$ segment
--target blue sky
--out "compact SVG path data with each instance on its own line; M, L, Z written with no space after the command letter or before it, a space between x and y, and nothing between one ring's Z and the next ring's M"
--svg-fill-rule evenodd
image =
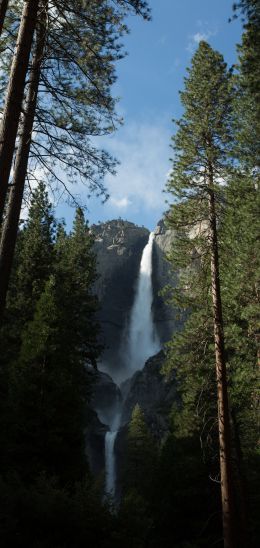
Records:
M128 22L131 32L124 41L128 56L117 64L118 79L113 93L121 98L118 107L119 112L124 118L124 126L112 136L103 138L101 145L120 160L116 177L108 176L105 182L111 197L104 206L96 199L87 200L87 192L82 187L76 190L82 193L82 200L89 209L87 216L91 224L120 217L147 227L151 230L155 227L167 207L165 203L166 197L163 192L170 167L170 139L173 132L172 118L177 118L182 114L178 91L183 88L183 78L198 44L201 39L208 41L213 47L221 52L229 66L236 61L236 45L241 39L241 23L239 19L229 23L228 20L232 13L233 0L149 0L152 11L152 21L148 23L134 16L129 17ZM59 217L64 217L69 228L74 214L73 208L61 203L56 211Z

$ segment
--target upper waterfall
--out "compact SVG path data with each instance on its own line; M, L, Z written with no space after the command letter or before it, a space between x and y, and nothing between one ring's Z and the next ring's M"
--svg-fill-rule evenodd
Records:
M143 251L140 266L137 288L128 328L128 336L126 354L127 367L129 376L143 367L146 360L160 350L160 343L154 327L152 309L153 296L152 279L152 260L154 233L151 231L148 242Z

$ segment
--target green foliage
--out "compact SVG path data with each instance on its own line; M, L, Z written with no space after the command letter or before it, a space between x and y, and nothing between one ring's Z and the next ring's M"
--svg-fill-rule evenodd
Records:
M157 448L154 440L147 427L144 415L138 403L133 410L132 417L129 425L129 429L127 441L127 458L124 483L126 491L129 489L133 489L142 496L145 500L149 500L151 494L152 482L157 470Z
M151 545L155 547L159 545L165 548L187 546L209 546L218 538L220 527L220 502L217 484L213 483L209 478L209 469L206 463L202 461L200 444L197 436L177 438L174 434L170 434L161 447L159 465L154 487L155 493L153 510L155 518L154 528Z
M20 548L27 546L34 548L82 548L88 546L98 546L102 548L113 547L112 533L113 529L113 519L106 508L101 505L99 493L94 490L90 480L77 484L72 488L65 487L61 488L55 478L50 479L43 473L36 480L33 486L28 486L15 477L10 478L8 482L0 480L0 517L1 545L5 548Z
M1 403L1 471L7 498L10 504L6 511L1 508L4 520L14 520L21 538L31 538L32 545L55 546L72 546L71 536L62 535L59 524L53 537L43 530L51 515L46 508L57 508L57 513L70 523L75 539L75 519L77 511L81 512L78 522L83 521L83 505L87 504L88 494L83 486L89 473L85 450L84 431L87 426L89 401L91 394L93 376L89 371L90 366L94 366L101 350L97 341L98 329L96 320L97 300L93 293L93 284L96 278L95 257L92 250L93 240L81 210L77 211L72 231L68 236L65 232L63 226L59 226L56 235L54 219L44 186L40 186L34 193L27 222L20 232L16 260L16 266L9 294L6 322L1 332L2 347L1 368L3 399ZM30 513L35 521L35 531L27 530ZM24 514L19 508L19 496L25 496ZM12 495L12 484L15 480L20 485L16 493ZM40 536L35 538L38 520L42 521ZM47 489L42 493L43 482L37 483L44 474ZM82 534L84 539L88 539L87 523L87 519ZM89 498L95 513L95 499L90 494ZM15 345L9 350L9 341L15 341ZM69 521L66 516L71 510L72 515ZM100 514L105 513L98 502ZM82 503L78 499L82 488ZM8 535L17 534L8 529ZM71 500L69 488L74 492Z
M54 255L54 242L55 224L51 205L44 184L41 182L34 192L30 204L28 220L25 225L24 229L20 232L20 240L18 246L17 271L15 274L15 294L11 295L12 302L22 323L32 318L36 302L39 298L46 282L50 275L53 267Z
M131 488L124 497L120 505L118 516L118 522L117 526L119 531L119 538L126 548L144 548L147 544L149 538L153 529L153 520L151 515L151 511L147 502L139 493L135 488Z

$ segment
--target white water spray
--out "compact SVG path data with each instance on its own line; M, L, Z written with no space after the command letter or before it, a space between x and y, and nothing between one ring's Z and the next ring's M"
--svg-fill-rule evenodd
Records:
M148 242L143 251L141 262L136 295L130 318L127 351L127 363L130 377L136 370L142 369L147 359L158 352L160 348L159 340L154 328L152 312L153 291L152 286L152 255L153 249L154 233L151 231Z

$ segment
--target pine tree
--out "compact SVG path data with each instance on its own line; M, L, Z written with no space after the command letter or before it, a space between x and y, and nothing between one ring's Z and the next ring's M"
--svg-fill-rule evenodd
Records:
M29 210L29 215L24 229L21 234L21 238L19 254L19 262L16 275L16 292L17 296L15 306L17 311L17 315L21 323L27 321L33 317L35 306L51 273L53 258L54 219L50 202L44 184L40 183L39 187L34 191Z
M60 227L55 247L56 255L56 273L57 279L61 288L60 306L64 319L63 328L68 337L67 349L68 355L73 353L73 359L80 359L83 364L88 364L96 367L96 361L99 355L101 349L97 341L98 329L96 314L98 307L97 299L93 292L93 285L96 279L96 259L92 249L93 243L93 239L81 209L77 209L72 231L67 238L62 227ZM73 324L73 330L70 329Z
M143 412L138 403L133 410L129 428L127 443L127 458L125 478L125 487L130 491L135 491L144 498L144 500L149 501L151 494L153 478L155 474L157 462L157 450L155 442L147 426Z
M170 224L179 231L179 249L185 258L180 261L190 267L194 248L202 255L201 261L210 272L211 291L207 293L211 300L215 351L218 404L219 443L224 543L225 548L235 547L234 532L234 519L232 495L231 464L231 447L224 339L219 267L218 227L217 222L222 193L219 184L223 178L227 181L229 162L228 154L232 138L232 110L230 76L221 55L213 51L207 43L201 41L199 47L192 60L191 68L187 70L190 75L185 80L185 90L180 94L185 111L178 123L178 131L174 139L173 147L175 154L172 172L167 189L177 198L177 205L172 205L169 217Z

